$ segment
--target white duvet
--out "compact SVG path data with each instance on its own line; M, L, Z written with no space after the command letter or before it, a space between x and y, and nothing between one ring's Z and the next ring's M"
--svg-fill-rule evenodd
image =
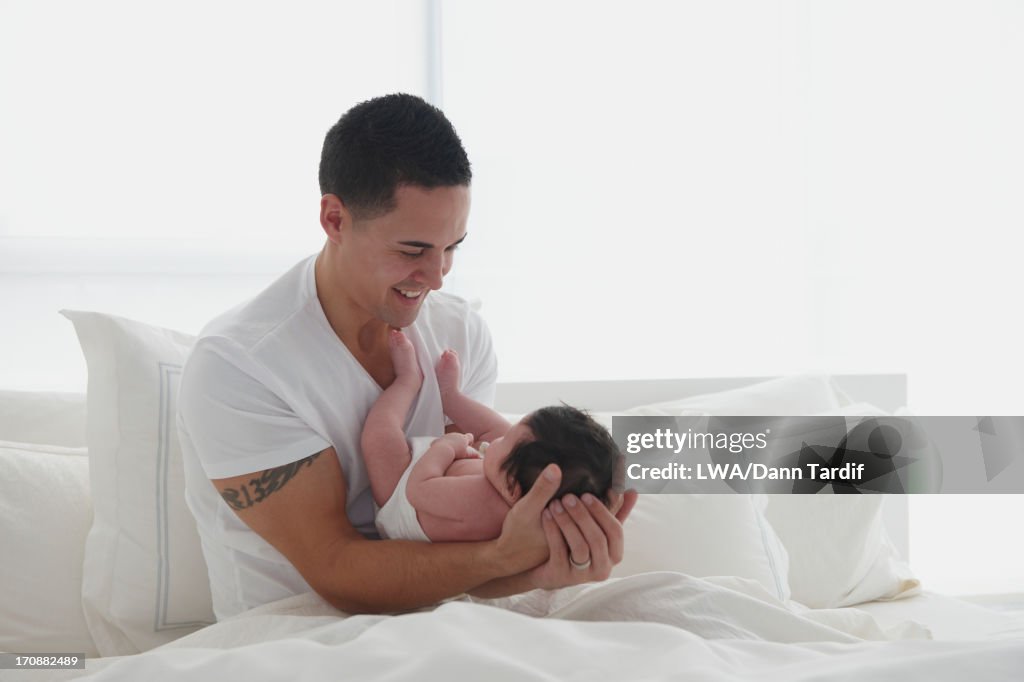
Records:
M813 610L777 600L755 582L738 578L696 578L674 573L651 573L554 592L537 591L509 599L450 601L430 610L396 616L345 616L312 594L285 599L217 624L161 648L137 656L90 660L86 672L42 673L50 679L71 679L84 674L91 680L245 680L249 682L319 680L587 680L899 680L924 679L974 682L1024 679L1024 639L984 641L932 641L926 628L909 621L883 630L870 615L855 609Z

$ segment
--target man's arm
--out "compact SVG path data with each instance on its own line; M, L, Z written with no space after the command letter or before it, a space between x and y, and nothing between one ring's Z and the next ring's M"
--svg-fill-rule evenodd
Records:
M517 506L518 512L496 540L468 543L429 543L395 540L366 540L349 522L346 512L346 490L344 476L333 447L301 460L259 473L213 480L215 488L246 524L278 550L292 563L309 585L331 604L349 613L398 611L430 605L504 577L519 574L543 562L550 553L548 539L540 522L542 510L557 489L560 477L555 466L553 479L543 476Z

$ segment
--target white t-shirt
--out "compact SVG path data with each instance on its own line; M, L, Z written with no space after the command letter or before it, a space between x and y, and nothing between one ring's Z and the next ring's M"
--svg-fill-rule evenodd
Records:
M257 472L295 462L333 445L346 478L348 519L362 534L376 538L373 501L360 449L361 427L370 408L382 390L351 354L330 326L317 297L314 271L315 255L292 268L252 300L221 315L204 328L183 370L178 403L178 428L185 467L186 501L195 518L210 576L214 611L219 620L265 603L311 590L288 560L240 520L208 480ZM425 380L406 421L406 436L442 436L445 424L434 367L444 349L453 348L460 355L463 391L486 405L493 402L497 368L490 337L483 320L461 298L433 291L426 298L415 323L405 330L416 349Z

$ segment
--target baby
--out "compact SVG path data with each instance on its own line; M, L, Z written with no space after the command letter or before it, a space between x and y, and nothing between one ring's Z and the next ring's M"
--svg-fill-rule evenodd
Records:
M544 407L533 412L513 426L492 409L460 393L458 356L450 349L441 356L436 369L444 413L461 433L450 433L440 438L415 438L407 442L402 426L423 379L412 344L400 331L392 331L388 343L397 377L372 406L363 427L362 446L374 501L379 509L375 522L382 537L439 541L478 541L499 537L505 516L513 504L525 493L548 464L557 463L562 472L562 484L556 496L590 493L607 504L620 454L609 432L584 413L569 406Z

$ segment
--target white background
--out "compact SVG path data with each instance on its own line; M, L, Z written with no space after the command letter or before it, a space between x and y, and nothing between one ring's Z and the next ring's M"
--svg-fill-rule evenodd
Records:
M97 309L195 333L214 314L250 295L320 243L316 171L323 135L343 111L360 100L394 90L422 94L441 104L461 135L475 169L470 234L446 286L481 301L500 353L502 381L690 376L766 376L798 371L907 373L911 409L919 414L1024 414L1019 265L1024 219L1024 5L1013 2L516 2L297 2L271 10L269 3L213 2L0 2L0 379L3 388L85 390L85 370L70 324L55 314L60 307ZM1024 511L1020 496L943 497L912 499L911 554L926 587L954 592L1024 591L1024 563L1010 522Z

